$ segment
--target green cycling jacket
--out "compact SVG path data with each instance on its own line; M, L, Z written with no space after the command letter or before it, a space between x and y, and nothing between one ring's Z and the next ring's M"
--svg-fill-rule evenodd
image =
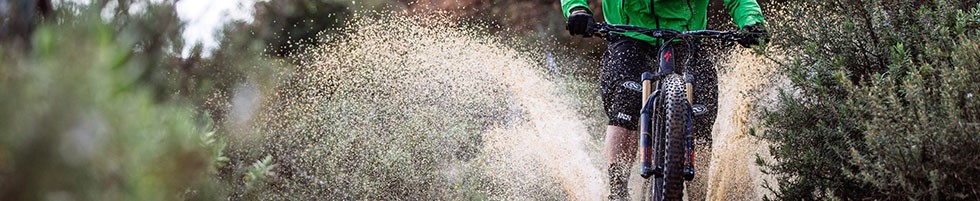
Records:
M659 28L663 28L684 31L705 29L707 22L706 14L709 0L602 0L602 7L606 23L632 25L647 28ZM725 7L739 28L748 25L764 22L761 9L756 0L724 0ZM586 0L561 0L563 12L566 18L574 10L583 9L591 13ZM623 34L631 37L653 43L657 43L656 39L639 33L632 32Z

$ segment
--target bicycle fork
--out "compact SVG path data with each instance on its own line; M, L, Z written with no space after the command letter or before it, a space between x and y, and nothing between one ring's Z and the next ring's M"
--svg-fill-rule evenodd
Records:
M665 101L662 97L662 78L669 74L674 73L673 64L670 58L673 51L668 41L660 50L659 69L657 74L646 72L641 75L643 86L642 95L642 108L640 114L640 139L641 165L641 177L648 178L653 175L659 177L663 177L663 169L662 164L653 165L653 158L654 144L658 145L657 149L662 150L666 148L661 146L665 137L666 129L662 124L665 117L655 115L658 111L662 111L660 102ZM685 72L683 75L686 94L687 118L685 122L684 151L684 162L683 177L688 181L692 180L695 174L694 163L694 143L693 134L694 128L693 119L694 115L693 108L693 75ZM657 134L656 139L653 134Z
M644 178L648 178L653 175L659 177L663 177L663 169L658 166L655 170L653 167L653 145L654 143L652 138L653 124L651 117L653 116L654 111L657 101L656 97L658 97L661 92L658 86L656 91L653 91L654 79L655 76L652 73L646 72L642 74L642 100L643 98L642 107L640 114L640 140L639 138L641 157L641 176ZM656 85L660 85L659 81L657 81Z
M654 124L662 121L654 121L654 114L657 110L658 104L662 100L658 98L662 92L659 87L661 83L657 76L650 73L644 73L642 77L643 83L643 99L642 108L640 114L640 137L639 141L640 145L641 161L641 175L644 179L655 175L658 177L663 177L663 167L659 166L653 167L653 153L655 141L654 135L655 129L661 129L665 125ZM683 175L684 179L689 181L693 179L695 175L694 162L695 158L694 151L695 144L693 134L694 129L692 104L693 102L693 76L685 73L684 79L687 98L687 118L685 122L684 155L684 168ZM665 132L656 132L659 136Z
M684 78L687 101L687 111L688 117L686 123L686 129L684 141L684 159L685 157L684 173L683 175L685 180L689 181L693 179L695 175L694 162L695 157L694 154L694 146L695 146L693 133L694 129L694 124L693 119L694 115L693 108L693 85L694 79L693 75L684 72Z

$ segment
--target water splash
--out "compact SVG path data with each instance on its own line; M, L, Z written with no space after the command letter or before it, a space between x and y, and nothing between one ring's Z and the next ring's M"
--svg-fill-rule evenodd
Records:
M760 157L771 157L768 153L767 144L749 135L751 128L761 129L758 114L754 113L756 107L765 107L776 100L774 96L776 92L774 86L781 83L775 66L760 56L756 56L746 50L737 52L719 62L720 68L725 70L719 73L719 103L718 116L713 129L713 142L711 148L711 157L706 180L707 186L707 199L712 200L760 200L770 192L762 187L764 182L775 184L773 179L762 173L755 161L757 153Z
M303 63L277 88L261 113L255 129L263 132L263 154L271 154L281 166L271 191L274 198L367 199L466 199L487 198L497 200L528 199L557 199L598 200L605 188L588 143L589 137L582 119L553 81L546 79L546 56L532 51L518 51L485 34L477 27L450 23L456 20L437 17L358 16L343 34L328 36L325 44L298 56Z

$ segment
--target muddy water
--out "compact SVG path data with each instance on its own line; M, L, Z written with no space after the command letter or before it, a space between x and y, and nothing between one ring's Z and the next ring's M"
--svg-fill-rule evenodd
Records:
M755 162L757 157L769 157L766 144L749 135L751 129L761 130L758 116L754 108L767 106L775 93L773 86L779 82L774 66L762 58L752 54L746 50L733 53L726 58L720 60L719 65L722 70L719 75L719 103L718 116L713 129L713 142L711 146L711 157L706 180L707 185L706 194L708 200L761 200L769 191L761 187L765 181L775 185L773 180L762 173Z
M394 197L411 200L451 200L474 199L509 200L599 200L606 188L595 156L597 152L582 116L573 106L574 96L561 93L561 86L548 79L545 54L533 47L520 51L503 44L508 43L481 33L480 28L452 23L453 19L434 17L398 17L386 15L359 17L341 34L328 36L324 44L298 56L302 62L276 91L271 103L264 109L258 130L266 131L265 145L282 167L280 185L274 196L279 198L314 197L321 199L386 199Z

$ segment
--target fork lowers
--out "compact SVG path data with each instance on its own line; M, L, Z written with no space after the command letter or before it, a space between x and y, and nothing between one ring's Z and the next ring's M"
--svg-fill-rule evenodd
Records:
M640 136L641 168L641 176L644 178L648 178L651 176L656 174L652 166L652 144L653 144L650 132L640 132ZM641 127L645 126L650 127L650 123L645 123L641 121ZM641 113L641 119L645 116L649 119L650 114Z
M686 123L687 124L686 135L684 139L684 157L685 161L684 166L683 176L685 180L689 181L693 180L695 175L694 162L694 147L695 145L693 135L693 112L691 109L690 104L688 108L689 113L689 117Z

